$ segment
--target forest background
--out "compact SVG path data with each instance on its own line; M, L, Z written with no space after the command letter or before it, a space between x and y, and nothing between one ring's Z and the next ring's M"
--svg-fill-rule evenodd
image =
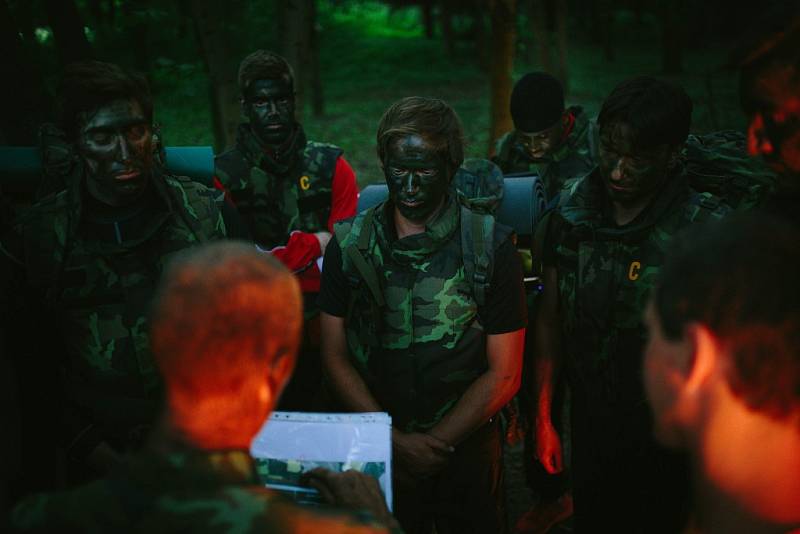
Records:
M257 47L277 51L286 57L297 71L298 114L309 138L340 145L356 171L360 186L383 180L375 159L375 128L385 108L403 96L420 95L443 98L455 108L464 123L470 157L484 157L492 151L494 139L512 127L507 105L513 81L529 70L548 70L565 82L567 105L583 105L592 117L616 83L636 75L652 75L676 81L684 86L694 101L693 132L700 133L722 129L744 130L745 120L739 108L737 72L725 65L759 10L777 2L744 3L715 0L404 0L382 1L350 0L173 0L0 0L0 42L3 46L0 145L34 145L39 124L56 116L55 91L62 66L71 61L88 58L112 61L147 74L154 92L155 116L168 146L212 145L218 152L232 143L236 123L241 119L236 74L240 60Z

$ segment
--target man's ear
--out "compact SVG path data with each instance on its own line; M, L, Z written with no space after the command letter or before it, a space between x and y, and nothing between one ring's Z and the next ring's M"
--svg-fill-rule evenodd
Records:
M690 323L685 328L685 336L690 346L690 354L685 369L685 388L687 392L694 393L701 389L708 381L715 371L720 350L718 340L707 326L700 323Z
M270 392L276 403L285 386L288 382L293 371L296 359L292 351L281 347L268 366L268 383L271 391Z

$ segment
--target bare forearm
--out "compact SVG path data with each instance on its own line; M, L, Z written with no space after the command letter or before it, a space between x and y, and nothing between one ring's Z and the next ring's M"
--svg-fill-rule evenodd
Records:
M429 433L449 444L454 445L462 441L472 432L484 424L504 406L518 391L521 380L522 356L525 332L524 328L516 331L498 335L490 335L487 339L487 357L489 364L489 369L472 383L455 405Z
M337 394L344 403L347 408L353 411L366 412L382 411L382 409L369 390L365 382L350 363L333 366L335 367L327 366L327 372Z
M455 445L461 442L472 432L483 425L505 405L509 402L518 389L520 381L518 376L500 376L492 371L488 371L474 381L455 405L429 433L434 436L451 445Z
M321 351L324 368L338 396L345 404L348 409L362 412L381 411L382 409L369 390L365 382L351 363L348 356L344 323L344 319L322 312L320 316L321 323L322 343Z
M554 290L557 282L555 271L546 270L545 274L546 290L550 293L545 295L542 308L537 317L535 325L534 384L534 396L536 404L536 419L549 422L551 415L552 399L561 364L560 324L557 297Z

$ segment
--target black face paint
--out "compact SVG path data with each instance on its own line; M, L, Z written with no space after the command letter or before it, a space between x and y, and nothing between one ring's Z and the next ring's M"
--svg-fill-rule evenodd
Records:
M114 101L85 115L81 124L77 148L86 165L87 175L87 188L90 194L99 201L112 206L121 206L133 202L145 188L149 179L153 164L152 133L151 124L144 114L141 105L136 101L132 99Z
M517 139L520 144L531 160L536 161L544 159L550 156L558 147L564 130L561 118L555 125L542 131L533 133L528 133L517 130Z
M276 79L255 80L247 89L243 104L243 110L253 130L263 143L270 146L279 145L288 139L294 128L295 99L290 84L282 78Z
M625 124L612 124L603 129L600 136L599 159L598 166L607 191L612 201L627 204L634 203L649 195L659 187L665 178L669 169L670 150L667 144L645 149L636 146L630 129Z
M425 223L442 204L449 186L448 165L436 152L430 143L419 135L408 135L399 138L389 146L384 167L384 174L392 201L403 217L415 223Z

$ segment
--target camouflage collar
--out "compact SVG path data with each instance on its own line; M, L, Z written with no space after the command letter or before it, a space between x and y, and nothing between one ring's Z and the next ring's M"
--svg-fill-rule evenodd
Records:
M571 155L576 147L581 143L589 128L589 122L586 114L580 105L567 108L572 117L572 123L568 134L566 138L559 147L548 159L554 162L558 162L562 161Z
M688 180L683 168L677 168L663 183L648 206L630 223L622 227L617 227L611 220L611 206L598 169L586 176L577 183L570 196L559 210L563 218L575 225L586 225L591 228L593 233L602 233L608 237L616 238L625 235L637 235L642 231L648 230L673 208L676 203L686 199L689 193Z
M275 150L267 150L251 129L248 123L238 125L236 143L237 147L242 153L250 164L278 176L287 175L293 168L302 163L302 157L307 141L303 128L300 124L296 124L295 130L284 145Z
M398 239L395 232L393 218L394 206L391 200L387 200L382 209L377 207L376 217L379 223L377 227L377 236L379 245L389 253L393 260L401 264L415 264L423 260L439 249L448 242L458 228L459 218L458 204L453 195L449 194L438 216L432 221L426 225L426 232Z
M157 480L165 486L179 486L197 489L204 487L216 487L224 485L257 484L259 480L257 474L254 460L246 450L205 451L188 447L175 446L166 453L158 452L151 449L145 449L133 456L126 466L126 470L132 477L142 480Z

